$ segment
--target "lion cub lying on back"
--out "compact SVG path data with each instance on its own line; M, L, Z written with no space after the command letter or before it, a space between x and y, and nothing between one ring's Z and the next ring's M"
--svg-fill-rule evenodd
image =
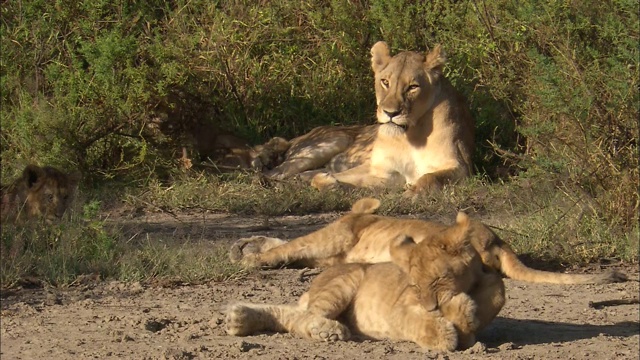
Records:
M1 214L2 220L17 220L43 218L48 222L62 217L69 207L78 184L80 177L79 173L68 174L49 166L42 167L35 165L27 165L23 171L22 175L7 186L2 186L1 197Z
M380 204L378 200L370 198L358 200L352 207L352 211L327 226L304 236L299 237L288 242L280 239L258 236L238 240L230 250L231 262L240 262L248 267L259 266L274 266L292 263L307 267L319 267L345 263L376 263L390 261L390 244L392 240L405 235L411 237L417 244L432 238L436 234L448 231L450 226L440 223L415 219L406 219L382 216L373 214ZM508 243L499 238L488 226L463 214L458 214L459 220L463 218L469 223L469 241L480 256L485 267L501 272L512 279L537 283L574 284L603 284L626 280L626 275L613 271L597 274L570 274L556 273L532 269L523 264Z
M469 241L469 221L465 216L459 216L457 224L417 245L410 237L402 236L394 240L390 246L391 262L372 265L362 264L343 264L328 268L313 281L308 292L301 296L298 306L235 304L228 309L226 323L228 334L242 336L261 331L291 332L307 338L328 341L347 340L352 332L373 339L410 340L427 349L445 351L467 348L475 343L475 334L493 320L504 304L504 287L501 277L496 273L483 271L480 257Z

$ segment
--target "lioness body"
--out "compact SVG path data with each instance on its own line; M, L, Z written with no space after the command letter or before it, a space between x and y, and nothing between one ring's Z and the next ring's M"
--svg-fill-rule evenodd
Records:
M391 58L386 42L377 42L372 49L372 67L374 71L377 106L377 121L381 124L372 147L371 158L369 162L343 172L316 175L312 181L313 187L324 188L340 182L360 187L384 187L406 185L411 193L434 190L446 183L453 182L468 176L471 171L471 160L474 144L474 122L464 98L455 90L442 73L446 59L439 45L426 55L414 52L402 52Z
M257 236L240 240L232 246L230 254L232 261L241 261L247 266L275 266L283 264L294 263L308 267L326 266L344 263L375 263L391 261L390 246L392 240L402 236L409 236L417 243L430 239L434 234L444 231L452 227L441 223L414 219L402 219L371 214L380 205L376 199L363 199L354 204L352 212L321 229L288 242L280 239ZM523 265L509 245L502 240L485 225L479 221L470 219L470 242L480 256L485 267L496 270L513 279L541 283L577 284L582 283L607 283L624 280L624 276L614 271L601 274L565 274L534 270Z
M55 168L47 166L41 167L34 165L27 165L23 171L22 176L7 186L2 188L2 207L1 212L3 220L18 220L38 218L43 218L48 221L54 220L62 217L69 207L77 186L79 178L79 174L67 174Z

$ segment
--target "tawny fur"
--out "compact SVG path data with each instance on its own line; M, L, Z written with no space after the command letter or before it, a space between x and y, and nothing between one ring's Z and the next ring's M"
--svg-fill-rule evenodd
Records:
M305 134L289 141L289 147L283 153L283 161L264 173L266 176L279 179L284 179L300 174L307 179L319 171L342 171L363 164L370 158L371 148L377 129L377 125L361 126L356 125L352 126L323 126L317 127Z
M223 156L218 156L214 161L219 165L230 168L253 169L263 172L268 178L283 179L298 176L304 179L309 179L319 172L340 172L362 164L369 160L373 141L377 132L378 125L354 125L352 126L321 126L313 129L307 133L290 140L279 137L275 137L263 144L251 147L246 145L220 146L224 151Z
M464 289L467 293L459 292L457 280L460 275L463 279L468 271L450 272L451 264L441 262L426 269L413 263L409 264L409 274L401 268L408 264L404 263L400 267L393 263L373 264L342 264L328 268L313 281L308 292L302 295L297 306L291 305L260 305L241 303L230 305L227 310L226 329L230 335L242 336L264 331L289 332L307 338L324 341L348 340L352 334L371 339L386 339L412 341L425 349L448 351L470 347L475 341L475 334L491 322L504 304L504 285L499 274L481 272L473 283ZM447 274L431 279L443 284L438 290L431 287L418 288L413 279L426 271L425 278L435 274ZM424 306L422 299L431 297L433 290L437 293L451 291L454 295L442 300L436 307ZM459 260L458 254L454 251L450 260L453 264ZM421 252L422 248L412 247L411 252ZM470 269L472 267L460 264L460 268Z
M458 347L465 348L475 344L475 334L480 324L475 316L476 309L475 304L468 294L473 291L485 274L482 265L481 258L470 242L470 229L468 220L462 212L456 223L444 231L434 233L428 238L417 244L410 237L402 236L393 241L390 246L390 254L392 261L402 269L408 276L409 282L418 296L421 306L428 310L434 310L438 309L455 325L459 338Z
M312 186L321 189L342 183L360 187L386 187L407 186L407 196L434 190L447 183L455 182L469 175L472 167L471 160L474 144L474 122L465 99L457 92L442 74L446 59L444 53L439 45L426 54L405 51L391 57L388 45L379 41L371 49L371 60L375 78L375 89L377 104L377 119L380 126L372 147L370 160L361 165L342 172L317 174L312 180Z
M238 240L230 249L230 257L233 262L241 261L246 267L259 266L279 266L285 264L292 264L300 266L315 267L347 263L377 263L391 261L390 246L393 240L407 235L417 243L428 240L438 233L450 230L452 226L440 223L415 219L402 219L371 214L380 203L375 199L362 199L353 205L353 211L323 228L288 242L280 239L257 236ZM468 223L469 242L480 256L484 267L498 271L513 279L537 283L574 284L603 284L627 280L624 275L615 271L610 271L599 274L567 274L542 271L529 268L522 263L509 245L497 236L487 225L460 213L458 223Z
M61 218L68 209L75 193L80 177L78 173L67 174L55 168L47 166L27 165L23 171L22 176L13 181L10 185L2 187L1 202L2 221L20 221L30 219L43 218L47 221L52 221Z

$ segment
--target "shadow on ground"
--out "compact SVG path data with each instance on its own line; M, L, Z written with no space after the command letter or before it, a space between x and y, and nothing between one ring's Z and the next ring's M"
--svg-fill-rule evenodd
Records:
M490 326L479 335L479 340L491 347L497 347L505 343L512 343L518 346L542 344L571 342L577 340L594 338L602 335L620 337L629 337L640 333L640 323L631 321L620 322L612 325L573 324L569 323L547 321L514 319L499 317L498 316Z

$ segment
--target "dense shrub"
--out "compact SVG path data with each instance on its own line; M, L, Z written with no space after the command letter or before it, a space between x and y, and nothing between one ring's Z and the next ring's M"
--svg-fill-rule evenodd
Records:
M320 124L370 123L373 119L374 105L368 50L376 40L385 39L396 50L424 50L438 42L444 44L450 59L446 74L467 97L477 122L477 170L494 178L512 175L552 177L566 191L591 198L593 210L613 224L632 225L638 210L638 4L633 0L516 2L508 0L484 1L355 1L337 0L316 2L270 1L55 1L26 0L2 2L1 53L0 62L2 181L14 176L27 161L82 168L88 176L106 179L123 176L142 181L168 172L179 148L205 125L235 131L255 143L274 135L292 137Z

